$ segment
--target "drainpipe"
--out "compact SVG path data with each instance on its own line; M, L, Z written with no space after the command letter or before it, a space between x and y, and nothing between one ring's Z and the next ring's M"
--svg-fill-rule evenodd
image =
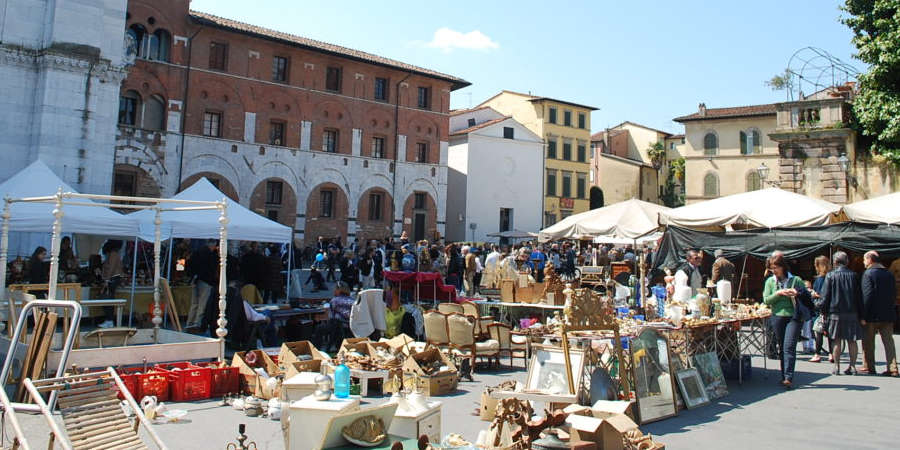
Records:
M185 150L186 120L189 102L188 97L190 80L193 43L194 38L204 29L200 27L188 40L186 44L188 47L188 55L182 101L181 130L179 160L176 184L176 193L180 192L183 172L183 162Z
M412 73L407 73L406 76L395 84L395 118L394 116L395 151L393 157L393 163L394 169L392 173L392 184L391 197L392 203L396 204L396 189L397 173L399 169L397 162L400 149L399 146L399 104L400 100L399 93L400 85L410 77ZM391 229L391 236L393 237L394 233L393 229L396 212L396 207L392 208ZM401 215L402 213L402 205L401 207Z

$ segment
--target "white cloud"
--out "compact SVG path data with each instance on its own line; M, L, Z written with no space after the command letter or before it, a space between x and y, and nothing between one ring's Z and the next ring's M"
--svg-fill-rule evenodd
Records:
M495 42L486 35L479 31L475 30L465 33L460 32L446 27L442 27L435 31L433 39L424 45L428 47L441 49L446 52L450 52L454 49L464 49L471 50L488 51L499 48L499 44Z

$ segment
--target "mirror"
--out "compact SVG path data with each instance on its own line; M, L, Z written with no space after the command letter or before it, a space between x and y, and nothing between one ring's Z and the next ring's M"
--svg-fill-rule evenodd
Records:
M634 383L640 420L642 424L662 419L676 415L676 407L675 386L670 365L671 358L668 340L653 328L643 328L631 344L632 366Z

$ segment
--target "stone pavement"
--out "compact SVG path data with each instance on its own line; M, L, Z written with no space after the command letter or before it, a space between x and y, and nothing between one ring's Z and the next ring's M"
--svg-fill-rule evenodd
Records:
M754 357L752 378L741 385L729 380L729 395L711 404L692 410L683 410L675 417L642 426L642 431L655 435L670 449L713 449L726 447L730 450L782 448L799 449L874 449L898 448L896 405L900 399L900 379L877 376L830 376L830 363L807 363L808 356L800 356L797 366L796 388L788 392L779 385L778 360L767 360L768 369L764 371L761 358ZM217 401L171 404L172 408L185 408L190 412L183 423L159 425L156 429L168 447L175 449L221 449L236 437L238 424L246 423L248 434L261 449L282 449L283 444L279 422L261 418L250 418L235 410L219 406ZM473 414L479 406L481 387L495 385L509 379L524 380L526 374L518 359L519 368L495 370L480 366L473 382L462 381L456 394L439 398L443 401L442 433L456 432L472 440L489 425ZM47 428L41 417L19 414L33 448L46 448ZM883 351L879 343L875 358L883 360ZM371 399L371 404L383 403L387 398ZM895 336L895 342L900 347L900 336ZM7 444L10 430L5 430ZM885 370L882 362L877 369Z

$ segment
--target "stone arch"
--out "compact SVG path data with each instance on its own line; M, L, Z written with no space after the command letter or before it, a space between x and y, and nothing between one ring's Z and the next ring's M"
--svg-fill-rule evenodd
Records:
M329 167L321 167L317 169L313 169L311 164L305 164L303 168L302 178L299 178L300 183L298 186L301 193L298 198L307 198L311 192L313 187L325 183L332 183L341 187L350 197L354 197L349 181L343 172L337 169Z
M250 197L249 204L249 209L263 216L282 224L293 228L296 221L297 199L295 192L290 182L280 177L271 177L264 179L257 184Z
M403 206L402 231L406 233L410 241L415 241L424 239L430 241L438 239L437 214L438 206L434 197L430 192L423 190L416 191L414 190L406 198ZM424 196L421 202L416 198L420 195Z
M267 161L258 168L256 170L257 179L270 178L281 178L288 182L295 191L303 190L302 189L300 178L294 168L282 161Z
M180 187L180 191L188 188L204 177L208 180L227 197L236 202L240 203L238 192L228 178L214 172L199 172L191 175L183 180Z
M218 155L212 154L199 154L188 159L185 163L183 171L184 175L182 179L185 180L189 177L197 173L222 173L222 178L228 180L235 189L235 198L238 192L242 192L241 179L241 173L226 159Z
M144 197L159 198L161 195L161 190L158 182L153 176L141 167L130 164L126 164L116 163L114 167L113 181L112 185L111 194L136 197Z
M340 186L331 182L327 182L316 185L311 191L306 199L304 239L304 244L310 246L314 245L318 237L322 236L328 239L338 237L342 243L347 243L348 233L349 205L347 192ZM326 206L326 191L329 192L331 210L327 211L322 206Z
M190 134L202 135L204 113L209 109L222 114L221 128L219 137L233 140L242 141L244 137L245 112L250 111L246 97L240 90L219 80L217 76L199 72L192 92L202 100L189 102L187 106L190 119L186 126L186 132Z
M362 243L372 239L383 239L392 235L394 216L394 210L393 201L388 188L377 186L366 190L358 197L356 218L357 225L356 236ZM375 200L372 195L380 197Z

